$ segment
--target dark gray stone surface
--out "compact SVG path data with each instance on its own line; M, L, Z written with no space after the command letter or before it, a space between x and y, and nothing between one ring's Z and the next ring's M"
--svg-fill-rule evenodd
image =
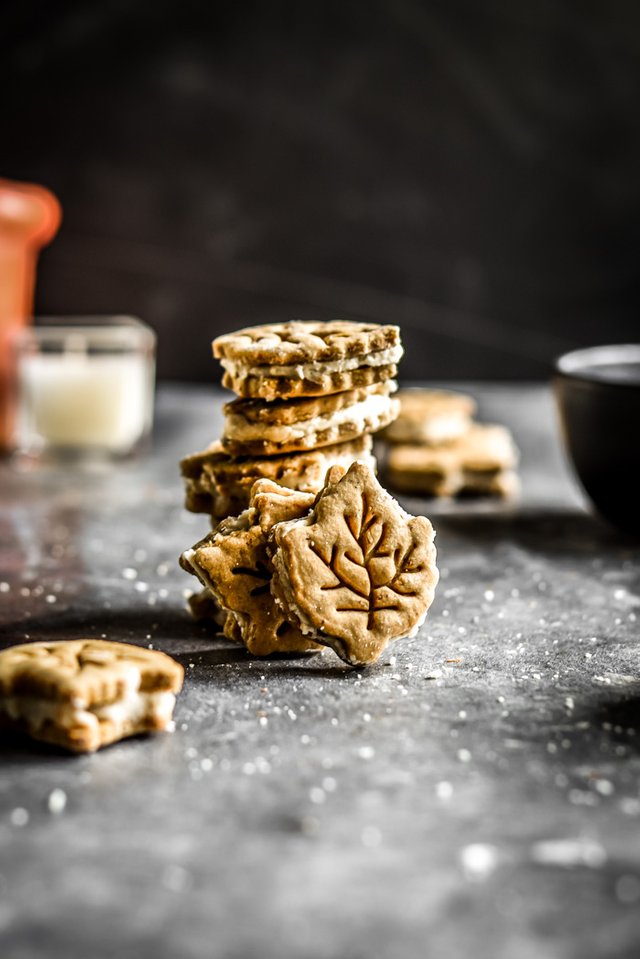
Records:
M0 601L3 642L91 635L151 644L175 654L186 666L186 685L177 705L175 734L124 742L91 757L70 757L26 741L6 740L0 745L0 954L3 959L50 957L141 959L428 957L432 959L583 959L637 957L640 951L640 684L637 641L640 610L640 551L587 515L558 451L552 407L545 388L480 388L482 414L511 424L523 452L524 499L516 508L491 503L429 504L406 500L434 517L442 576L436 601L418 638L396 643L377 666L361 673L349 670L329 652L311 659L256 661L193 625L183 608L183 590L193 583L176 566L176 555L205 531L206 519L183 512L176 460L215 436L220 397L207 390L163 389L159 397L157 437L151 457L106 473L0 470L2 562Z

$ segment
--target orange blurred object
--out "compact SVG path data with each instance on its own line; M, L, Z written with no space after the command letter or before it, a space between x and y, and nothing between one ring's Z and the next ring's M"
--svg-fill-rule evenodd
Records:
M61 224L61 208L59 202L51 192L41 186L0 179L0 450L9 448L13 435L15 401L12 381L13 373L11 335L32 318L37 258L40 249L52 240Z

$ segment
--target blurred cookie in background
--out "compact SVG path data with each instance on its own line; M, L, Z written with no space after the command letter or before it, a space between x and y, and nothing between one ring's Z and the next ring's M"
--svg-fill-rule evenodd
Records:
M470 429L476 410L476 402L471 396L453 391L422 389L400 389L395 398L400 401L400 411L396 419L379 436L390 443L422 444L432 446L449 443L458 439Z

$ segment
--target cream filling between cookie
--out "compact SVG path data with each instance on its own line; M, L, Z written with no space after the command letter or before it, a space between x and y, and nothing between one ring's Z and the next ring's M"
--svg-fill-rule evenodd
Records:
M311 446L314 446L319 433L337 428L346 423L352 427L355 434L361 434L365 429L374 427L381 418L387 415L397 401L384 394L372 394L359 402L329 414L290 424L269 424L249 423L242 415L236 414L226 415L225 436L239 442L265 440L275 443L285 443L295 440L306 438Z
M120 699L108 704L102 704L91 707L69 703L24 696L7 697L0 702L0 707L12 720L24 720L34 727L39 727L49 720L60 726L67 728L78 726L94 728L102 721L109 721L119 725L139 722L148 717L166 725L171 719L176 699L174 694L166 690L144 692L135 690Z
M363 355L335 360L321 361L302 364L249 366L230 359L220 359L221 364L225 370L235 377L257 376L262 377L285 377L318 382L327 374L345 372L364 367L379 367L397 363L403 355L403 348L400 344L388 349L378 351Z

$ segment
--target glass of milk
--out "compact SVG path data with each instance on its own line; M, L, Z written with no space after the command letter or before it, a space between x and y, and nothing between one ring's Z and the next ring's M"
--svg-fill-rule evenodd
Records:
M23 454L39 456L46 452L72 457L124 458L142 447L152 427L155 372L155 334L148 326L136 318L125 316L47 318L20 332L16 340L17 357L18 415L16 447Z

